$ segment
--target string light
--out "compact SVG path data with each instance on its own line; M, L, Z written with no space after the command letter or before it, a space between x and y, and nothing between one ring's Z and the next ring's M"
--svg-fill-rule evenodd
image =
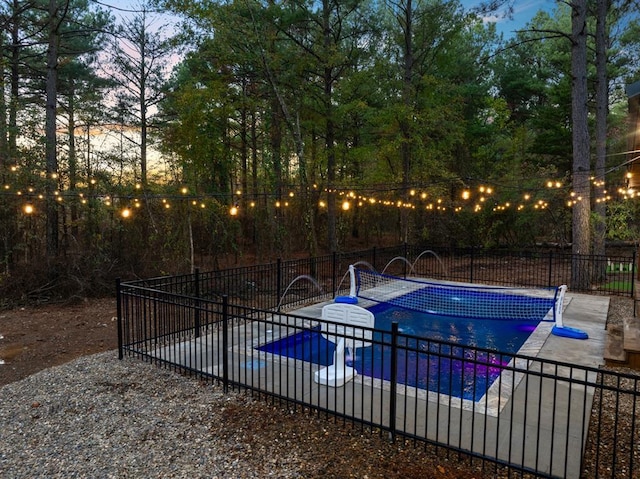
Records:
M517 186L502 185L498 189L492 185L477 184L468 186L458 193L458 197L432 199L428 204L427 199L435 190L394 186L384 186L359 189L337 187L330 190L314 184L313 189L322 193L338 195L348 200L348 207L343 201L337 202L344 211L351 209L352 203L360 207L368 207L373 206L442 211L451 210L457 213L466 210L480 211L483 204L493 211L500 212L511 207L511 203L500 199L496 191L520 188ZM74 201L83 205L88 204L90 200L97 200L109 207L125 202L130 204L129 208L141 208L141 201L125 191L129 187L131 192L142 189L142 185L138 182L121 188L125 193L107 194L89 186L98 184L97 178L89 178L84 192L57 190L46 193L38 193L37 187L24 185L21 190L7 181L0 190L0 194L7 196L12 195L29 200L50 198L59 203ZM568 188L564 189L563 182L557 179L539 178L539 187L527 193L521 193L524 200L520 200L518 206L513 206L516 211L531 210L541 210L549 208L549 204L558 204L570 207L584 199ZM206 204L204 200L211 199L217 204L223 204L229 193L190 194L189 185L183 185L174 190L175 194L166 197L146 191L144 202L161 201L164 209L171 209L172 200L186 200L195 207L205 208ZM613 201L615 196L623 200L640 197L639 193L624 187L616 188L616 195L609 194L605 188L605 181L599 176L591 176L590 184L601 189L589 199L594 203L599 204ZM275 208L287 207L297 204L292 200L298 196L296 190L290 189L286 194L289 201L275 201ZM417 198L411 202L392 196L403 196L406 191L411 198ZM327 198L317 200L317 205L323 209L327 207ZM52 178L60 178L59 173L55 172L47 174ZM475 192L479 193L472 204L462 203L475 197ZM257 196L271 197L276 193L264 193ZM243 194L240 189L236 189L233 194L239 196ZM624 174L625 179L631 178L631 171ZM251 200L250 207L255 208L257 203ZM561 199L562 191L570 198ZM474 180L465 179L465 183L474 183ZM561 190L557 193L548 191L550 189ZM17 171L18 167L8 167L13 171ZM425 203L413 203L419 199ZM528 201L534 202L527 206Z

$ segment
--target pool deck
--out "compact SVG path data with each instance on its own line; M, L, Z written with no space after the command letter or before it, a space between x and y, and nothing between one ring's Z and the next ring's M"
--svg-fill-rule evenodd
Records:
M532 360L522 360L515 365L541 374L504 373L497 391L491 392L479 403L410 388L398 387L395 427L408 436L416 436L450 444L458 448L552 474L557 477L580 478L582 444L585 440L594 392L592 388L573 382L583 380L596 381L596 372L585 373L579 366L596 368L604 364L606 321L609 304L609 297L567 293L564 302L564 324L588 332L589 340L579 340L550 335L551 323L545 323L521 352L529 357L552 361L543 363ZM256 351L256 345L276 338L279 328L256 322L251 325L235 326L229 348L234 366L227 373L232 381L238 381L255 388L374 424L389 424L390 387L381 380L360 376L339 388L330 388L313 382L313 372L318 369L317 365ZM215 359L221 355L210 351L221 348L219 335L210 334L181 344L154 350L153 356L222 376L222 365ZM294 314L308 318L321 318L322 303L296 310ZM579 367L558 366L555 361ZM572 378L570 382L553 378ZM282 335L290 334L285 326Z

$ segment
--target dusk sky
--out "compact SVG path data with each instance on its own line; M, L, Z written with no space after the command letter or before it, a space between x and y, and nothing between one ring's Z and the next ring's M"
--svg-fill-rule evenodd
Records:
M504 33L505 37L513 35L515 31L523 28L535 15L540 10L545 10L550 11L554 9L557 3L557 0L516 0L514 6L511 18L505 18L504 14L504 10L498 12L485 18L486 22L496 22L498 31ZM482 2L479 0L460 0L465 9L471 9L479 5Z
M486 18L486 21L496 22L498 27L498 31L504 33L506 37L512 35L514 31L523 27L540 9L551 10L556 6L557 0L515 0L515 3L512 18L504 18L504 11L500 11ZM135 0L102 0L98 2L106 7L113 6L117 9L128 10L135 10L142 2ZM470 9L479 5L482 0L460 0L462 5L466 9ZM121 16L123 12L115 10L113 14L117 17Z

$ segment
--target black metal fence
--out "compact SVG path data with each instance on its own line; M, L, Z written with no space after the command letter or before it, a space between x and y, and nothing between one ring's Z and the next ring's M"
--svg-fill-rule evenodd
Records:
M333 362L333 351L318 332L322 322L317 304L288 315L279 310L283 296L292 295L285 305L329 298L348 288L342 272L352 263L365 262L381 271L434 276L439 269L448 280L454 273L466 281L489 278L487 271L493 271L489 283L543 286L567 273L555 254L521 258L534 274L525 281L524 276L496 274L513 266L515 257L505 255L502 267L490 266L484 258L425 254L411 262L394 250L375 250L365 259L360 255L335 255L323 258L232 270L118 284L118 327L120 356L132 355L222 383L224 389L242 389L344 419L359 427L455 451L475 466L477 462L523 476L548 477L631 478L637 473L640 438L640 377L527 356L456 345L401 333L396 327L388 331L371 330L369 361L378 367L337 388L317 384L316 371ZM617 281L633 281L635 258L626 258L616 266L606 265ZM462 270L463 263L473 267L475 279ZM366 367L356 355L354 366L362 372ZM297 289L298 281L306 286Z
M408 245L373 249L349 253L337 253L318 257L285 261L279 260L274 263L184 275L141 280L126 284L199 298L219 299L226 294L232 303L263 309L269 309L295 306L310 301L325 299L349 292L348 266L352 264L399 276L419 276L429 278L473 283L530 287L549 287L566 284L570 291L597 294L633 296L636 270L636 254L612 256L577 255L555 251L505 251L466 249L431 250ZM588 272L588 280L582 284L572 284L572 268Z

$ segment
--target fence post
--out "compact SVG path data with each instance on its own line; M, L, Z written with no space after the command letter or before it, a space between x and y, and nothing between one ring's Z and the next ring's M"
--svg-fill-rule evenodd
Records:
M222 341L223 381L223 392L226 393L228 392L229 379L228 372L228 361L229 363L228 346L229 341L228 334L228 296L223 294L222 301L222 320L223 328L222 332L223 334Z
M121 361L123 358L123 334L122 313L122 309L121 282L119 277L116 280L117 312L117 326L118 348L118 357Z
M276 307L278 306L281 298L281 290L282 274L281 270L282 266L282 261L279 257L277 260L276 267L277 268L276 275Z
M399 324L397 321L393 321L391 331L391 357L390 394L389 417L390 438L393 443L396 439L396 418L397 400L396 396L397 392L397 369L398 357L397 359L398 349L397 344L398 340Z
M195 297L197 298L195 302L195 313L194 317L195 327L195 337L198 338L200 337L200 300L199 302L200 294L199 269L200 268L195 268L194 274L195 278L194 277L195 283Z
M548 287L552 287L552 275L553 255L553 251L550 251L549 254L549 259L548 278Z
M334 251L332 255L332 298L335 298L336 286L336 282L337 260L337 253Z

